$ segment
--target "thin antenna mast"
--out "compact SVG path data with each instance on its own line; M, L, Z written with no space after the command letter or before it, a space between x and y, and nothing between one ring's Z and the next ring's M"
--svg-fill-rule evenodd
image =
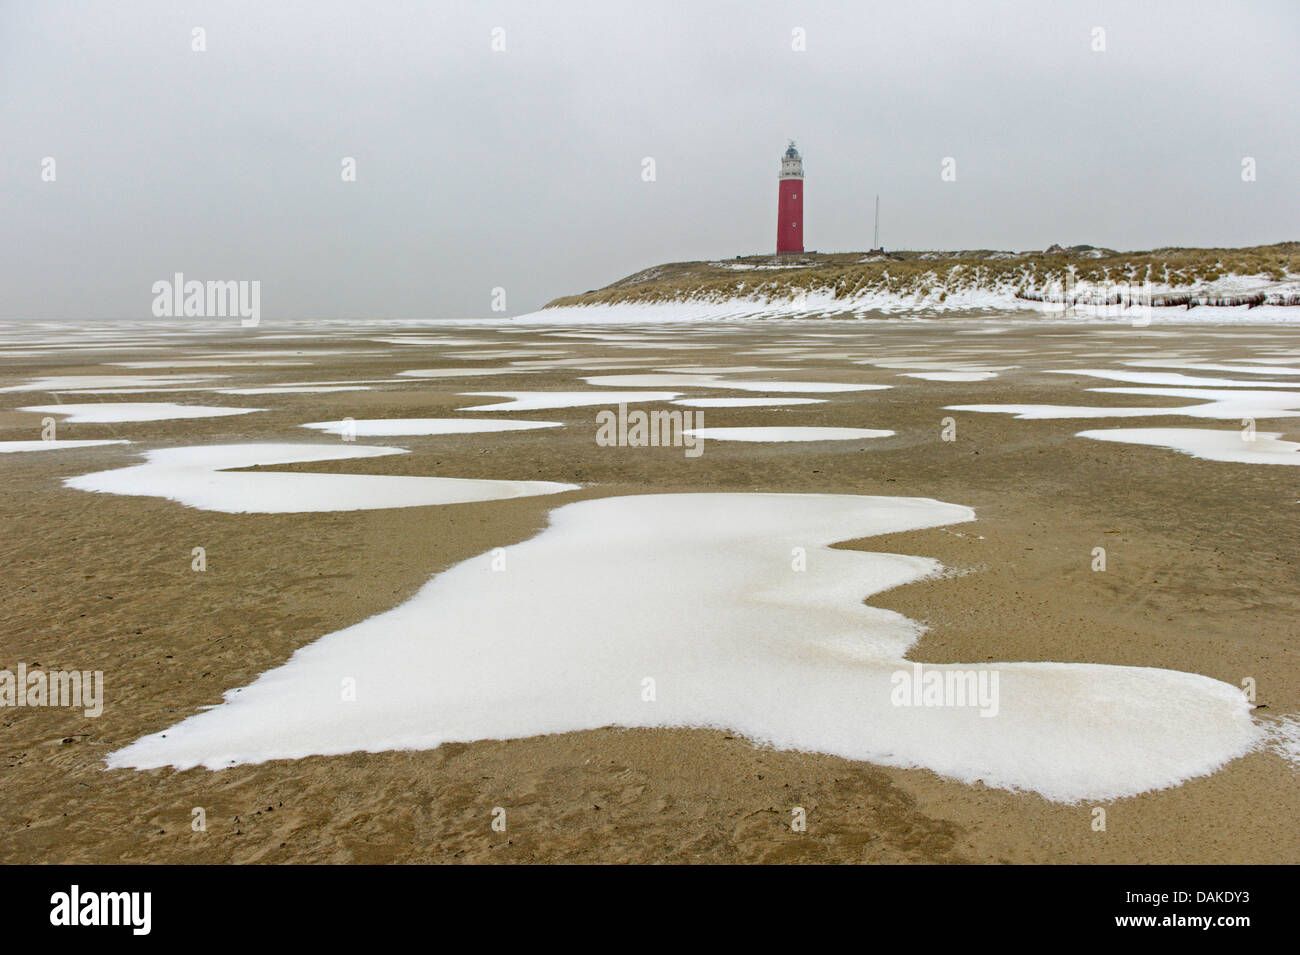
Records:
M873 250L880 248L879 233L879 197L877 193L875 200L875 226L873 242Z

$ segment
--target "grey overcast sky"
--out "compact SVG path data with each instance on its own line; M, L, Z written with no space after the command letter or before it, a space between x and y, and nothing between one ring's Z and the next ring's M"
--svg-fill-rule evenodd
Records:
M0 0L0 318L148 318L157 279L260 279L266 318L446 318L490 315L492 289L502 287L513 315L661 262L770 252L775 242L778 161L788 138L796 138L806 160L806 247L824 252L869 248L874 194L882 195L882 241L888 248L1042 248L1054 242L1140 249L1164 245L1249 245L1300 238L1299 2L1272 2L775 3L708 0L641 2L88 2ZM941 181L943 157L956 159L956 182ZM355 157L356 182L342 181L343 157ZM1255 158L1257 181L1243 182L1242 158ZM655 182L642 180L643 157L655 159ZM194 28L205 30L206 51L192 50ZM42 181L44 158L54 158L55 181ZM492 50L495 27L504 28L505 51ZM1094 51L1096 27L1104 29L1104 52Z

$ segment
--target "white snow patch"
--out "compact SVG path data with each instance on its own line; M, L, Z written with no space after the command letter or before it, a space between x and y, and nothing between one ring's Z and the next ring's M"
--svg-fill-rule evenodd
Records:
M1270 748L1285 759L1300 768L1300 716L1288 715L1265 721L1264 726Z
M669 401L680 396L680 392L640 391L591 391L563 392L511 391L513 392L460 393L465 396L486 397L503 397L510 399L504 402L473 406L457 410L483 411L522 411L555 409L559 408Z
M762 366L743 365L739 366L677 366L655 368L657 372L693 375L721 375L766 372L779 370L771 366Z
M18 410L27 412L66 416L69 423L107 423L140 422L240 415L265 410L254 408L238 408L179 404L168 402L100 402L79 404L71 403L23 407Z
M186 359L139 361L104 362L105 365L138 369L185 368L268 366L301 366L313 364L309 361L269 359L236 359L206 358L204 359Z
M997 377L997 372L987 371L933 371L931 372L915 372L901 373L900 376L932 381L949 382L973 382L987 380Z
M481 377L494 375L517 374L529 373L530 369L519 367L487 367L485 368L452 368L430 369L416 369L399 372L398 376L431 379L467 377Z
M1255 380L1249 381L1239 379L1219 378L1207 378L1168 372L1142 372L1108 369L1046 369L1047 373L1067 375L1077 375L1130 383L1163 386L1170 386L1248 388L1271 387L1282 388L1300 388L1300 382L1267 382Z
M1300 443L1280 440L1280 433L1181 428L1153 428L1149 429L1106 429L1079 432L1077 436L1100 440L1165 448L1207 460L1237 463L1260 464L1300 465Z
M897 706L897 673L916 673L904 656L924 628L897 613L867 606L863 598L940 572L934 559L831 548L834 542L972 520L970 509L927 499L757 493L645 495L584 501L557 508L541 535L504 549L510 573L490 572L491 552L469 559L434 577L413 598L394 609L323 637L212 708L110 754L110 768L226 766L322 754L434 748L446 742L517 738L610 726L726 728L767 746L926 769L964 782L1039 793L1054 801L1108 800L1175 785L1215 770L1260 745L1262 734L1240 689L1201 675L1151 668L1054 663L978 663L999 678L997 714L987 719L976 706ZM339 704L339 674L358 677L356 701ZM792 548L809 552L805 573L789 572ZM970 664L924 665L931 673L970 673ZM650 705L641 697L646 675L655 677L658 698Z
M144 388L201 382L227 376L181 376L74 375L35 378L24 384L0 388L0 392L48 391L54 392L78 389L113 388Z
M49 440L26 440L0 441L0 453L32 452L104 445L127 444L132 443L124 439L68 440L59 439Z
M894 436L894 431L856 428L831 427L767 426L763 427L712 427L689 429L683 432L707 440L750 442L801 442L846 440Z
M391 476L281 472L238 472L233 469L408 453L404 449L346 444L329 445L290 443L198 446L149 451L145 464L86 474L64 480L66 486L88 491L163 498L200 509L228 513L288 513L361 510L467 503L564 492L578 489L578 485L535 481L485 480L419 476Z
M496 419L450 418L411 418L407 419L361 419L318 422L304 424L300 426L340 435L349 433L362 437L425 436L531 430L564 426L562 422L514 421Z
M1300 375L1300 367L1284 367L1274 363L1261 367L1255 364L1234 364L1212 363L1193 360L1143 359L1127 361L1123 364L1139 367L1172 368L1185 370L1226 372L1235 374L1282 375Z
M1300 415L1300 392L1272 391L1221 390L1193 388L1108 388L1087 389L1092 392L1190 398L1198 399L1205 403L1167 407L1100 407L1014 404L987 404L946 406L946 410L1012 414L1021 419L1049 419L1172 416L1223 419L1290 417Z
M791 397L757 397L753 398L735 397L709 397L704 398L685 398L674 400L673 404L691 407L708 408L755 407L774 407L825 403L827 399Z
M371 390L371 386L363 385L341 385L323 386L305 385L299 386L288 385L282 386L253 388L211 389L219 394L240 395L300 394L311 394Z
M709 374L648 374L644 375L614 375L583 377L584 381L591 385L617 387L691 387L758 392L821 393L833 393L889 389L890 385L812 382L762 381L740 381Z
M492 339L458 339L441 336L406 336L400 337L370 338L366 340L381 343L399 345L460 347L500 345L500 341Z

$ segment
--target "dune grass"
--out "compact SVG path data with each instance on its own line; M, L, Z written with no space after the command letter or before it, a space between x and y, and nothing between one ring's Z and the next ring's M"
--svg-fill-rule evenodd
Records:
M906 295L938 293L940 300L956 291L989 289L1013 293L1026 298L1055 294L1082 283L1105 286L1140 286L1147 282L1177 290L1231 276L1248 276L1277 281L1300 274L1300 241L1284 243L1235 249L1163 248L1139 252L1121 252L1084 246L1049 252L1014 253L980 250L954 252L830 253L750 256L724 260L671 263L646 269L601 289L555 299L546 307L624 303L648 303L693 300L715 301L738 297L793 298L805 292L828 292L839 300L875 293Z

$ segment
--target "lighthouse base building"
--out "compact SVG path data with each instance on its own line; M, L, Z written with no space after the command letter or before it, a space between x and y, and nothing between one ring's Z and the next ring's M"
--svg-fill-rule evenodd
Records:
M792 140L782 158L779 185L777 240L776 254L802 253L804 249L803 238L803 174L802 159Z

